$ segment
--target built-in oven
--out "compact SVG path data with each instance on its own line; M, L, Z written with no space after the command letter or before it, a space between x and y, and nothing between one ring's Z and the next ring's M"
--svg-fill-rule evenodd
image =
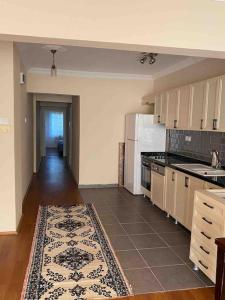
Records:
M147 157L143 156L142 155L141 173L141 187L143 194L148 196L149 198L151 195L151 162Z

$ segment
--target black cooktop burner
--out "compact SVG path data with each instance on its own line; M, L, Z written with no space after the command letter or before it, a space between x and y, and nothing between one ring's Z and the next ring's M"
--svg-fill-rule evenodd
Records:
M142 152L141 155L147 158L148 157L152 158L153 159L164 159L166 156L167 155L166 152Z

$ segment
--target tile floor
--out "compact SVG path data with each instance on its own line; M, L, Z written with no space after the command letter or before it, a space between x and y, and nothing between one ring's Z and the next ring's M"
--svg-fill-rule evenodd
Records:
M185 289L211 286L214 284L200 271L193 271L193 265L189 258L190 234L185 228L180 225L175 225L172 218L167 219L166 214L152 204L149 199L142 196L134 196L122 188L105 188L103 189L82 189L81 194L85 202L90 202L94 204L103 225L124 271L133 289L134 294L139 294L159 291Z

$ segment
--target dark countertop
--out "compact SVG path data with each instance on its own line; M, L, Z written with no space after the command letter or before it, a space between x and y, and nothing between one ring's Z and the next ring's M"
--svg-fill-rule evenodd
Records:
M225 176L211 177L208 176L206 177L190 172L173 165L174 164L181 164L188 163L192 164L195 163L199 163L207 165L209 165L209 163L201 161L196 159L185 157L183 156L170 153L165 153L165 157L163 158L156 158L156 156L151 156L151 154L149 153L141 153L143 154L141 155L146 157L152 162L159 164L163 166L169 167L173 169L178 170L189 175L203 180L222 187L223 188L225 188Z

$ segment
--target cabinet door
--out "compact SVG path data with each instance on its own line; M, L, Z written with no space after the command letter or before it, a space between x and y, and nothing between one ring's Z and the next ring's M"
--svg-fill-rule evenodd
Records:
M192 227L193 210L194 204L194 195L196 190L203 190L205 182L204 181L194 177L190 176L189 179L189 185L188 198L186 210L186 217L184 226L191 231Z
M175 193L176 177L176 173L173 169L167 168L166 167L165 176L165 211L169 214L174 217L175 198Z
M185 174L180 172L177 172L177 179L175 197L175 219L184 225L185 224L185 220L188 197L189 180L190 180L188 175Z
M200 82L198 82L191 85L191 99L190 118L190 129L192 130L196 130L203 129L204 127L203 108L204 101L204 97L206 82L204 81Z
M178 126L178 115L179 97L179 90L177 89L175 89L168 92L168 97L167 114L166 127L169 128L177 128Z
M190 85L179 88L181 89L180 90L180 100L178 112L178 125L179 129L187 129L189 128L190 114L190 105L191 89Z
M155 124L160 123L161 113L161 97L160 95L156 95L155 98L154 113L154 122Z
M218 100L216 116L217 122L217 129L220 131L225 131L225 95L225 75L221 77L220 76L219 83L219 91Z
M162 93L161 96L161 111L160 115L161 115L160 119L160 123L164 124L166 123L167 115L167 93Z
M204 111L204 121L205 119L204 125L204 129L207 130L217 130L218 123L217 125L218 121L216 117L218 99L219 83L219 79L220 78L216 77L210 79L206 81L206 88L205 99L203 107Z
M222 189L222 187L212 183L205 181L204 184L204 189Z
M151 196L152 202L156 205L161 209L164 210L164 179L165 177L153 171L151 171Z

